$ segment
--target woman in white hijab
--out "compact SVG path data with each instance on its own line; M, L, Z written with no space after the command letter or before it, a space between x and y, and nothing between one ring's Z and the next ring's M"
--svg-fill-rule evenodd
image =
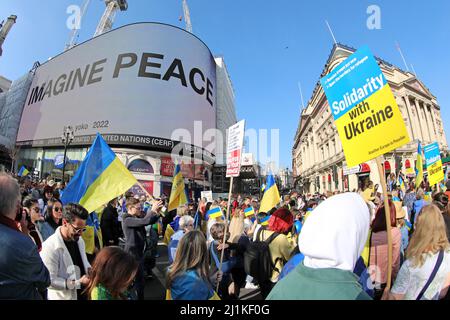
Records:
M353 273L356 263L362 252L368 236L370 221L370 214L368 206L361 196L355 193L346 193L334 196L321 203L311 214L302 229L299 239L299 251L305 255L304 261L277 284L268 296L267 300L371 300L358 282L358 277Z

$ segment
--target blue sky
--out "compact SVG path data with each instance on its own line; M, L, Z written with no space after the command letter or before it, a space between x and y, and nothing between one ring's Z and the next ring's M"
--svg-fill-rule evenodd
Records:
M323 0L308 1L298 0L188 0L194 33L206 43L214 54L224 56L235 89L238 118L247 120L246 128L263 129L280 129L280 165L291 167L291 150L298 123L301 105L298 82L302 84L305 103L309 100L334 43L324 21L329 21L339 42L357 48L366 43L376 55L404 69L404 64L395 46L395 41L399 41L408 63L413 64L418 76L437 98L442 110L442 114L448 141L450 136L450 0L416 1L399 0L387 1L343 0L339 1ZM32 67L34 61L38 60L42 62L61 52L69 38L70 30L66 28L67 7L72 4L81 4L83 0L46 0L38 1L16 0L2 0L0 7L0 20L14 13L19 17L3 47L4 53L0 60L0 74L15 80ZM182 11L181 0L129 0L129 9L125 14L118 13L114 27L138 21L157 21L184 27L184 22L179 21ZM103 0L92 0L79 32L79 43L91 37L104 10ZM368 6L374 4L381 7L381 30L370 30L365 26L369 16L366 12Z

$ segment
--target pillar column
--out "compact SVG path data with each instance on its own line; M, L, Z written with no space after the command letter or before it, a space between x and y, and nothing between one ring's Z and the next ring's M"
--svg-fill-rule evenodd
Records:
M410 109L413 115L413 119L412 124L417 131L417 133L415 137L421 141L425 140L424 139L424 137L420 123L420 120L418 111L415 104L412 105L410 102L409 96L407 94L404 98L407 105L407 108Z
M430 105L430 110L431 124L432 136L435 141L438 141L438 131L436 128L435 116L434 111L434 106L432 105ZM427 105L426 107L425 105L426 109L428 109Z
M427 119L426 118L424 112L422 112L422 108L421 108L419 103L417 99L415 97L414 102L416 109L419 115L419 120L422 132L423 138L426 141L430 141L429 135L426 124Z
M429 141L431 142L435 141L434 136L432 132L432 123L430 116L428 112L427 107L424 101L420 102L422 103L418 102L422 107L425 115L427 132L429 137Z
M409 128L411 133L411 137L409 137L413 140L417 139L416 138L414 130L414 126L412 120L411 112L412 112L406 103L406 100L403 96L402 98L405 103L405 108L407 112L407 116L408 124L407 124Z

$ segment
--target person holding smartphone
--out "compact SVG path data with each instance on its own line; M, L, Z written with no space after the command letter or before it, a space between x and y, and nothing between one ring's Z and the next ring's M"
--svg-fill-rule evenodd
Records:
M153 224L157 222L160 216L160 212L163 205L163 201L157 201L153 202L152 207L143 218L142 215L142 207L140 201L134 198L129 198L126 203L127 213L123 216L122 227L125 237L125 251L134 256L139 263L138 271L136 275L135 288L139 301L144 299L145 274L144 255L146 239L146 233L145 226Z

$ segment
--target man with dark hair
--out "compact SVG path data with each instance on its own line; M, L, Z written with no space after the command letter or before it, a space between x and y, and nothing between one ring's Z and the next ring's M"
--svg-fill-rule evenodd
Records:
M88 275L90 267L85 250L85 244L81 236L85 230L87 218L89 214L87 210L79 204L69 203L63 208L62 226L57 228L54 234L47 239L43 244L41 256L50 273L51 281L51 285L48 291L48 296L49 300L86 300L85 296L81 294L84 286L88 285L89 279Z
M0 173L0 299L33 300L38 300L42 299L40 292L44 292L50 284L50 277L49 272L39 256L38 248L28 235L25 234L21 226L25 224L26 214L21 212L20 201L20 190L17 181L7 174ZM17 222L19 215L21 219Z
M126 202L127 212L128 213L123 216L122 227L125 238L125 251L133 255L139 263L139 268L136 276L135 287L139 300L144 300L144 295L145 279L144 272L145 268L144 257L146 238L146 233L145 226L153 224L157 222L160 216L159 213L163 205L161 200L153 202L151 210L148 210L146 215L142 218L142 207L139 200L132 198L128 198Z

